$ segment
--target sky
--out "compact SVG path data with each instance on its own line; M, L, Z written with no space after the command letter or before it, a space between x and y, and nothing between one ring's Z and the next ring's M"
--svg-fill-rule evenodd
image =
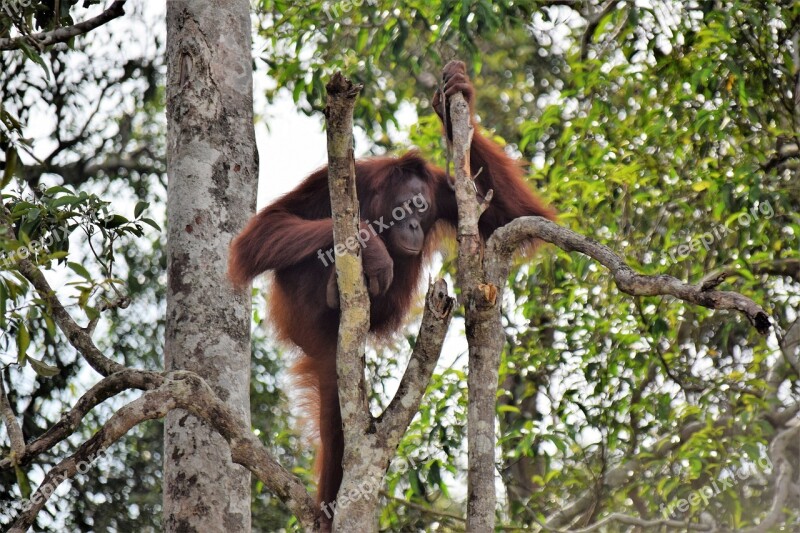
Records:
M318 117L308 117L297 112L290 97L282 93L278 101L265 110L265 120L256 124L256 139L260 158L258 200L259 209L280 195L294 188L305 176L315 169L325 164L327 160L326 139Z

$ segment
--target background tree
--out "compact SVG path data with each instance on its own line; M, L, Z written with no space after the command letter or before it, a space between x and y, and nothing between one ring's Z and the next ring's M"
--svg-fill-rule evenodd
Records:
M258 159L253 125L250 12L248 1L208 2L174 0L167 4L167 94L169 186L167 192L167 271L168 275L164 362L165 370L191 370L204 378L217 394L249 426L250 298L226 281L229 243L254 213L258 172ZM232 462L225 441L213 427L181 410L171 411L165 421L163 526L165 531L248 531L250 527L250 472Z

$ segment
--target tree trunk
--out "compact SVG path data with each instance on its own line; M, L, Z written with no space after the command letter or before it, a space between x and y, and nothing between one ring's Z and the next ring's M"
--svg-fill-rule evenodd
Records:
M494 531L496 498L495 487L495 420L498 371L503 340L499 301L501 292L492 283L486 283L478 221L485 207L478 202L470 164L470 150L473 134L468 105L462 94L458 93L450 98L453 161L455 173L455 191L458 207L458 252L457 279L465 309L465 328L469 349L468 390L468 462L467 533Z
M167 95L168 137L167 160L169 181L167 207L168 231L168 281L165 357L166 370L186 369L199 373L233 410L249 421L250 294L236 294L225 277L229 243L255 209L257 178L257 155L253 122L250 7L248 0L168 0L167 5ZM163 527L165 531L244 532L250 531L250 472L232 463L226 442L205 424L181 410L170 412L165 424Z

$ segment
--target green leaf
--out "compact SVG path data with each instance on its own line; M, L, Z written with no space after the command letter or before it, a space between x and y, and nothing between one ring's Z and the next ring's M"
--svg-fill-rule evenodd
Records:
M299 79L295 84L292 94L293 100L295 103L299 102L300 97L305 88L305 84Z
M144 201L139 201L136 205L134 211L134 217L138 219L145 209L149 208L149 203Z
M55 186L48 188L44 193L49 196L53 196L60 193L63 194L74 195L74 191L71 190L63 186Z
M446 498L449 497L447 486L441 476L441 470L440 462L436 460L432 462L429 471L429 481L439 487L442 492Z
M566 454L567 446L563 439L553 434L545 435L544 434L543 439L551 441L556 447L560 451L564 454Z
M27 57L35 63L41 66L44 71L46 77L48 82L51 80L50 70L48 69L47 65L37 51L29 45L22 40L19 44L19 48L23 53Z
M109 219L104 222L103 226L108 229L113 229L121 226L129 222L129 220L121 215L115 214Z
M653 323L651 330L654 335L659 337L668 331L669 327L667 323L663 318L659 317Z
M60 369L59 368L49 365L32 357L28 357L28 361L29 361L32 367L37 374L45 378L50 378L60 373Z
M79 197L72 195L66 195L57 198L51 202L50 206L54 207L60 207L66 205L74 205L81 202Z
M419 471L415 468L413 468L408 471L410 485L414 493L420 496L424 496L426 494L419 476Z
M18 351L18 360L19 364L24 366L27 354L27 350L30 344L30 334L24 322L20 322L17 331L16 340Z
M140 221L149 225L158 231L162 231L159 225L153 220L149 218L142 218Z
M100 312L95 308L90 306L82 305L82 307L84 310L87 316L90 320L94 320L100 317Z
M28 479L26 474L19 465L15 464L15 468L16 480L21 492L22 498L26 500L30 498L32 490Z
M68 262L67 264L69 268L73 270L77 274L87 280L91 281L91 276L89 272L86 268L79 264L74 262Z
M364 50L366 46L368 39L369 33L366 28L359 29L359 31L355 48L356 52L360 52Z
M703 470L703 463L700 459L694 458L689 459L690 465L690 469L694 477L697 478Z
M0 181L0 190L1 190L10 183L16 168L18 157L15 147L9 146L5 154L5 167L2 178Z
M48 314L44 314L43 318L44 318L48 335L53 339L56 337L57 331L56 325L52 317Z

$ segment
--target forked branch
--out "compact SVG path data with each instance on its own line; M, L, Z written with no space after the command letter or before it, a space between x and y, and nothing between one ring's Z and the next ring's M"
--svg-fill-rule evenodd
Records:
M722 309L739 311L747 317L759 333L766 334L771 324L768 314L752 300L736 292L712 290L714 283L702 282L694 285L685 283L670 275L643 275L636 272L608 247L543 218L539 217L522 217L497 230L487 242L487 281L497 284L508 276L513 253L520 244L535 238L551 243L568 252L578 251L596 260L610 271L619 289L624 293L635 296L647 296L668 295L690 303L713 309Z

